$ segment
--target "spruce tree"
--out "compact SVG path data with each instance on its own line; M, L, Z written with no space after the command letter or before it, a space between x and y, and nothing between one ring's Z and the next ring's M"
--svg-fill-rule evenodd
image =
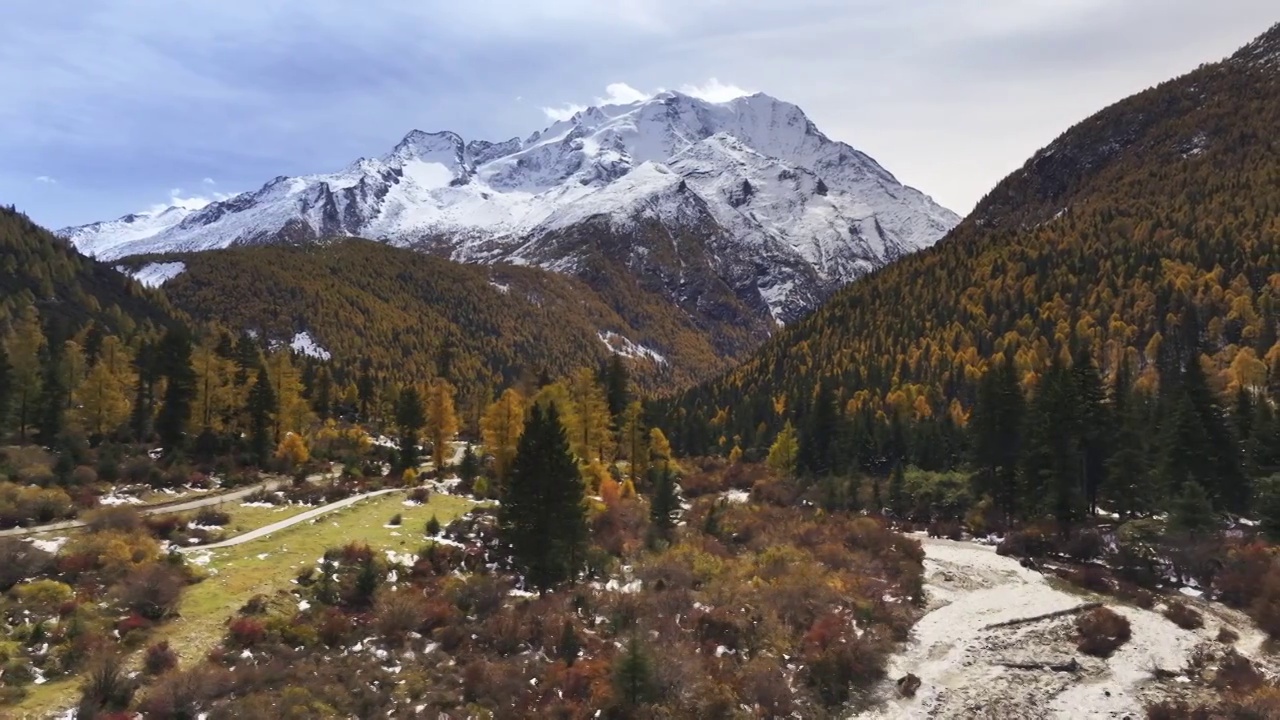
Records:
M157 348L156 360L159 370L166 380L165 390L162 404L156 419L156 430L166 453L175 453L183 447L186 426L191 416L196 392L196 376L191 362L192 348L191 339L184 330L170 329L162 338Z
M562 629L558 650L559 658L563 660L568 667L572 667L577 659L581 649L581 642L577 635L571 620L566 619Z
M806 422L800 436L797 458L797 468L801 475L809 477L816 477L833 472L831 452L833 437L837 433L838 416L832 384L825 379L820 385L812 408L805 418Z
M654 477L651 483L654 489L650 509L651 521L655 536L663 540L669 540L671 531L675 526L675 515L679 508L679 500L676 490L675 476L667 462L661 469L655 468L651 471Z
M272 414L276 406L275 394L271 385L269 374L265 367L259 366L256 379L247 396L247 413L249 420L249 429L250 447L256 463L263 465L270 455L271 447Z
M40 352L41 363L44 370L37 405L37 440L44 446L53 447L63 429L65 411L69 393L63 376L59 369L61 362L60 345L50 342L42 346Z
M1198 537L1212 532L1216 529L1217 523L1211 499L1202 486L1196 482L1187 482L1173 500L1170 515L1170 524L1176 529L1192 537Z
M587 538L583 483L554 403L546 407L534 406L525 425L509 477L502 485L499 523L501 539L510 549L516 565L524 574L526 582L532 587L545 591L560 582L572 579L581 565Z
M624 707L632 710L652 700L655 689L653 661L638 639L633 635L620 655L615 656L613 667L613 678L615 691Z
M396 403L395 418L400 434L400 450L398 464L399 470L416 469L418 465L418 433L427 422L421 395L414 385L408 385L401 389Z
M157 380L155 359L153 346L149 342L143 341L134 360L137 374L134 392L134 399L130 416L130 426L134 439L141 443L147 441L151 437L154 412L154 388Z
M1114 431L1113 420L1101 377L1097 367L1087 352L1083 351L1077 355L1072 368L1072 376L1074 383L1074 400L1077 407L1077 426L1079 433L1079 448L1082 458L1084 504L1090 514L1096 513L1099 495L1106 478L1106 470L1111 451L1111 438Z
M470 485L479 474L479 460L475 454L472 446L469 442L465 448L463 455L457 469L459 477L465 485Z
M613 353L610 358L605 375L606 398L610 414L614 420L615 427L620 426L622 417L630 402L630 385L629 374L622 357L618 353Z
M890 512L894 518L902 519L907 514L907 501L905 483L905 472L901 462L896 462L890 476L888 490L888 503Z
M1159 499L1156 495L1148 455L1147 399L1132 389L1127 364L1121 364L1117 370L1112 393L1112 407L1115 432L1112 452L1106 465L1107 486L1105 495L1116 513L1123 519L1154 512Z
M980 489L989 494L1007 520L1011 520L1018 511L1018 464L1025 411L1025 403L1019 386L1012 356L1007 354L1002 363L988 371L980 382L977 399L969 425L971 435L972 460L979 470L978 479Z
M8 427L9 413L12 401L13 387L12 367L9 361L7 350L0 342L0 440L2 440Z

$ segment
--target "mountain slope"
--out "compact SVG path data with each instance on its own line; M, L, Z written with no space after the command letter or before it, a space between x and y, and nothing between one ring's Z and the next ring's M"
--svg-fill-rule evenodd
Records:
M762 422L776 431L785 419L810 406L820 381L832 379L841 409L862 408L910 420L947 417L963 422L989 358L1010 348L1028 388L1055 354L1087 348L1107 371L1126 360L1142 373L1141 382L1156 383L1158 365L1201 349L1218 371L1217 386L1267 386L1280 397L1280 347L1276 343L1280 297L1280 149L1274 131L1280 122L1280 32L1279 25L1234 56L1121 101L1067 131L1002 182L940 243L848 286L813 315L779 333L745 364L666 407L685 449L704 450L722 436L742 435L745 443L767 443L770 433L756 433Z
M136 330L169 325L177 321L176 314L161 294L150 291L117 270L80 254L64 240L55 236L12 208L0 207L0 325L20 307L33 303L46 323L57 323L62 331L73 331L92 321L111 332L129 335Z
M528 263L573 274L584 261L583 255L562 252L560 240L589 223L630 239L635 255L657 252L669 239L643 231L657 222L671 236L696 231L716 244L674 248L682 261L707 266L744 306L763 311L757 332L768 332L773 323L797 320L835 288L891 260L932 244L960 219L918 191L903 185L868 156L823 135L797 107L760 94L715 104L670 91L637 103L590 108L521 140L465 142L457 133L411 131L389 154L359 160L337 173L274 179L259 189L192 211L176 208L61 231L83 251L108 260L143 253L192 251L284 241L299 242L334 236L360 236L427 250L459 261ZM611 258L626 265L635 258Z
M709 344L704 333L660 296L643 290L630 278L617 278L613 297L601 296L574 278L534 268L497 264L489 266L465 265L376 242L354 238L302 245L271 245L175 255L144 256L125 261L133 273L158 275L170 300L198 319L255 331L269 338L351 365L369 358L378 374L407 381L444 373L459 385L500 387L544 370L554 376L603 363L613 350L634 357L633 370L643 385L654 389L687 383L724 367L720 352Z

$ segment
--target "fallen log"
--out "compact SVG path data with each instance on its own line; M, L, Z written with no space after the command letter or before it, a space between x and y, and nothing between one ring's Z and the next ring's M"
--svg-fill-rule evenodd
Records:
M1010 661L998 663L999 665L1013 669L1026 670L1048 670L1056 672L1077 672L1080 668L1078 663L1073 657L1069 660L1064 662L1037 662L1033 661L1021 662L1016 662Z
M988 625L982 629L987 630L1017 626L1080 613L1095 609L1103 605L1099 602L1089 602L1067 609L1030 617L1013 619Z

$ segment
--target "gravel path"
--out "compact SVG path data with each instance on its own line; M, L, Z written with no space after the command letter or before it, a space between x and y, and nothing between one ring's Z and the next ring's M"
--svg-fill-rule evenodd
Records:
M185 553L231 547L262 538L278 531L312 519L324 514L353 505L363 500L397 492L404 492L400 487L380 490L353 496L328 504L217 543L178 548L179 552Z

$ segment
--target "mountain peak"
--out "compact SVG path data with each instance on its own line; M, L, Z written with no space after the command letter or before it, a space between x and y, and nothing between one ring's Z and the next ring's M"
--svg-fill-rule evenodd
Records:
M415 129L408 132L392 151L393 155L421 158L444 151L460 154L464 146L464 140L457 134L450 131L427 132Z

